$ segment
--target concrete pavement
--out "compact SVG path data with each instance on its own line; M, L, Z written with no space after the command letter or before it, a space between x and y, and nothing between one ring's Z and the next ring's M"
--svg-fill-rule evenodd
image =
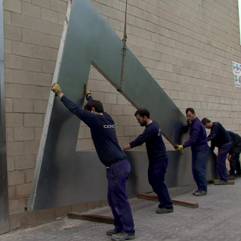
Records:
M235 180L235 185L220 186L208 185L208 195L200 197L193 196L191 191L174 197L177 199L198 202L200 208L194 209L179 206L175 206L174 213L168 214L163 214L159 215L154 212L158 203L151 201L143 200L136 198L130 199L134 217L136 229L136 241L158 241L162 240L169 241L196 241L200 240L205 241L236 241L241 240L241 178ZM105 231L113 227L112 225L88 222L89 221L72 220L65 217L64 218L34 227L25 229L17 230L0 236L0 241L40 241L44 240L63 241L109 241L112 239L105 235ZM84 213L106 215L111 215L110 207L102 207L90 210Z

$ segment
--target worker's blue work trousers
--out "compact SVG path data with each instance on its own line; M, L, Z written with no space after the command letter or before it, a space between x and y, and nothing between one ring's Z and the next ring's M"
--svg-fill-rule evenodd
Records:
M222 145L218 150L217 162L217 166L218 172L220 176L220 180L226 181L228 180L228 176L227 172L226 163L227 154L228 154L231 148L232 144L233 143L229 143Z
M234 153L233 151L232 156L230 162L230 175L236 176L234 175L240 175L241 171L240 168L240 164L239 157L240 159L241 146L240 144L236 146L234 146Z
M135 232L134 227L134 223L131 208L127 197L126 186L126 182L131 171L131 167L129 161L125 160L125 161L120 162L111 166L107 169L108 189L108 201L112 211L114 218L114 225L117 232L121 232L122 231L132 236Z
M164 182L165 178L165 175L168 163L168 158L160 160L156 161L153 161L149 162L148 175L149 184L152 186L153 190L157 195L160 202L160 206L168 209L172 209L173 207L173 205L167 188Z
M197 185L199 191L207 191L206 171L206 165L209 152L209 149L205 151L192 151L192 169L193 177Z

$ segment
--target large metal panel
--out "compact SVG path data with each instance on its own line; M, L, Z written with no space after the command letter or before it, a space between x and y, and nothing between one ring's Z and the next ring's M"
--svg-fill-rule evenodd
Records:
M107 187L106 170L99 160L96 152L93 151L89 152L78 152L68 160L64 162L60 161L59 163L51 164L42 166L42 172L47 175L41 175L38 184L38 195L34 205L35 209L43 207L47 208L63 206L99 200L105 200L107 197ZM126 153L131 163L132 169L131 174L127 183L127 191L130 196L140 193L152 191L148 181L147 173L148 161L146 151L130 151ZM190 161L186 161L182 160L182 156L186 156L185 153L171 151L168 152L169 160L169 164L166 176L166 184L171 187L194 184L193 178L191 174L191 168ZM210 181L213 177L209 175L215 171L215 166L211 165L210 158L208 162L208 173L207 177ZM48 173L50 169L53 173Z
M5 112L5 99L4 76L4 42L3 19L3 0L0 0L0 234L4 233L9 231L9 218L8 195L7 171L6 146L6 139Z
M28 210L37 210L75 204L83 202L100 200L106 197L106 183L103 165L99 162L95 152L76 152L76 147L80 120L71 114L57 97L53 100L54 93L51 93L39 152L32 191ZM55 75L58 76L54 81L58 80L65 94L79 105L83 105L84 84L87 83L91 64L114 86L118 88L121 82L122 52L123 43L116 34L92 6L88 0L74 0L71 15L68 25L61 61L57 65ZM122 94L136 107L145 107L150 110L152 119L158 121L166 138L173 144L180 143L187 139L186 119L173 102L128 48L126 60L125 83ZM190 149L181 152L169 152L170 160L167 177L168 186L186 185L192 183ZM128 191L130 195L150 190L147 180L146 173L148 160L144 152L127 152L133 167L132 174L128 183Z

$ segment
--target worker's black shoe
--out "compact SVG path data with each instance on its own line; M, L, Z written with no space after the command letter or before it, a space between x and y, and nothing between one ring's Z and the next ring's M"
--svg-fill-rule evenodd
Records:
M214 185L227 185L229 183L227 181L221 180L219 181L214 183Z
M107 236L112 236L112 235L121 233L122 232L118 232L116 229L113 229L106 231L106 233Z
M159 205L156 211L157 214L161 214L172 213L173 212L173 208L168 208L162 207Z
M203 191L199 190L197 192L196 191L194 195L197 196L203 196L207 194L207 191Z
M118 241L131 240L135 239L135 235L130 235L126 233L122 232L121 233L115 234L112 235L111 238L112 241Z
M236 176L234 175L229 175L228 178L228 180L235 180L236 178Z

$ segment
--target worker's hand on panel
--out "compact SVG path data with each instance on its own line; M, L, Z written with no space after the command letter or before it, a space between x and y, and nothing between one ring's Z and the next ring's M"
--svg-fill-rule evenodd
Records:
M59 84L58 83L54 83L52 86L51 90L57 95L61 93L63 93L61 88Z
M173 148L177 151L182 151L184 149L183 145L177 145Z
M88 90L88 85L86 83L85 88L85 97L89 97L87 96L91 95L91 93L89 89Z

